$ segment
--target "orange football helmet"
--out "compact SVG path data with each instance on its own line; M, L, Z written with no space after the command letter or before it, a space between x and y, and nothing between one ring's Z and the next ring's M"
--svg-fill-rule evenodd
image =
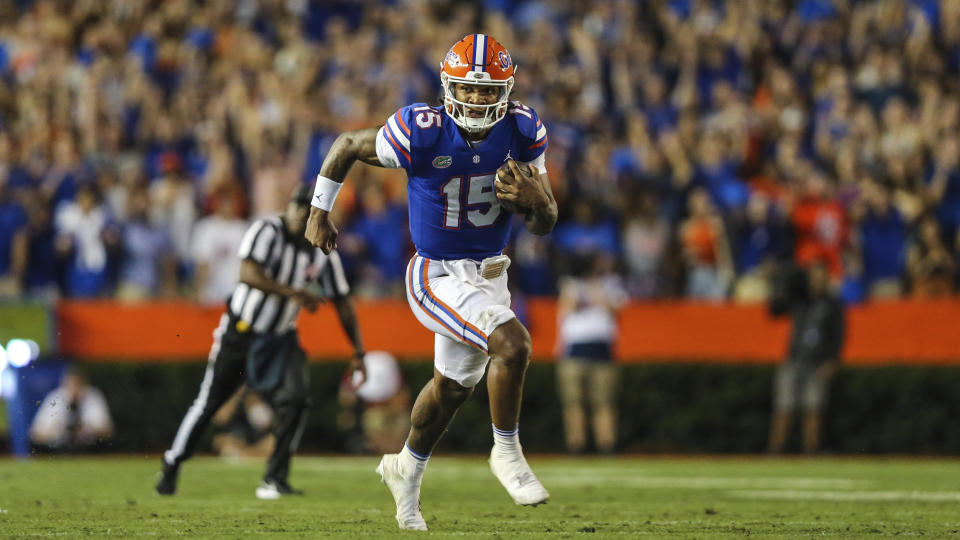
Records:
M480 132L491 127L506 116L509 103L509 95L513 87L515 67L508 51L492 37L482 34L472 34L465 37L452 46L446 55L441 66L441 78L444 94L444 109L448 116L459 126L472 133ZM454 83L476 85L495 86L501 89L496 103L485 105L469 104L455 99L453 88ZM482 109L484 113L483 117L477 118L466 115L467 106L473 110Z

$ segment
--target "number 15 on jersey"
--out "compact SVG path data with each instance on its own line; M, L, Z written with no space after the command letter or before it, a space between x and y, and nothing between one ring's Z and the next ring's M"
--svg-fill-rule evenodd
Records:
M496 174L485 174L451 177L443 186L442 190L445 196L444 229L460 229L465 226L476 228L490 227L495 224L501 212L500 200L496 197L493 184Z

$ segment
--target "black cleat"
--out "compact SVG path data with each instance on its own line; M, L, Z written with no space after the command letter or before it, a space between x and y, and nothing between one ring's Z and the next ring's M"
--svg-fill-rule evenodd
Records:
M160 477L155 487L155 492L159 495L165 496L174 495L176 491L179 469L179 465L171 465L164 462Z
M280 493L284 495L291 495L300 496L304 495L304 491L299 489L294 488L285 480L281 481L276 482L278 486Z
M291 486L284 480L264 480L255 492L256 498L266 500L278 499L285 496L299 496L304 494L303 490L296 489Z

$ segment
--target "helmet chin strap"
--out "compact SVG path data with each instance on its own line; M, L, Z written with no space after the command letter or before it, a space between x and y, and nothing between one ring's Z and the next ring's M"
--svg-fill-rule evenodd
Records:
M506 109L512 87L511 83L500 85L503 95L497 102L490 104L472 104L457 100L454 96L451 85L455 83L472 84L478 84L474 81L455 79L451 80L445 73L441 77L443 83L444 97L444 110L458 126L472 134L478 134L492 127L506 116ZM483 109L485 115L481 118L473 118L468 116L468 108ZM498 117L500 107L504 107L504 113Z
M471 117L466 114L468 111L466 107L462 109L464 114L463 119L466 130L472 133L479 133L483 131L487 128L493 125L490 121L490 111L492 107L484 111L484 116L481 118L477 118Z
M448 97L452 114L449 114L460 127L470 132L480 132L493 126L501 120L503 116L497 117L499 108L506 106L506 101L502 100L492 104L471 104L457 100L451 96ZM468 114L470 109L481 109L484 111L483 116L478 118L469 116Z

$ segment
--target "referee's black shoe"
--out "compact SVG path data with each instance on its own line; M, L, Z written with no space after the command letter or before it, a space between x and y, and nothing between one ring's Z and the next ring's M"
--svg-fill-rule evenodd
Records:
M163 467L158 481L155 487L155 492L159 495L166 496L175 494L179 470L179 466L167 464L164 460Z
M264 480L255 492L257 498L266 500L277 499L286 496L297 496L305 494L302 490L296 489L284 480Z

